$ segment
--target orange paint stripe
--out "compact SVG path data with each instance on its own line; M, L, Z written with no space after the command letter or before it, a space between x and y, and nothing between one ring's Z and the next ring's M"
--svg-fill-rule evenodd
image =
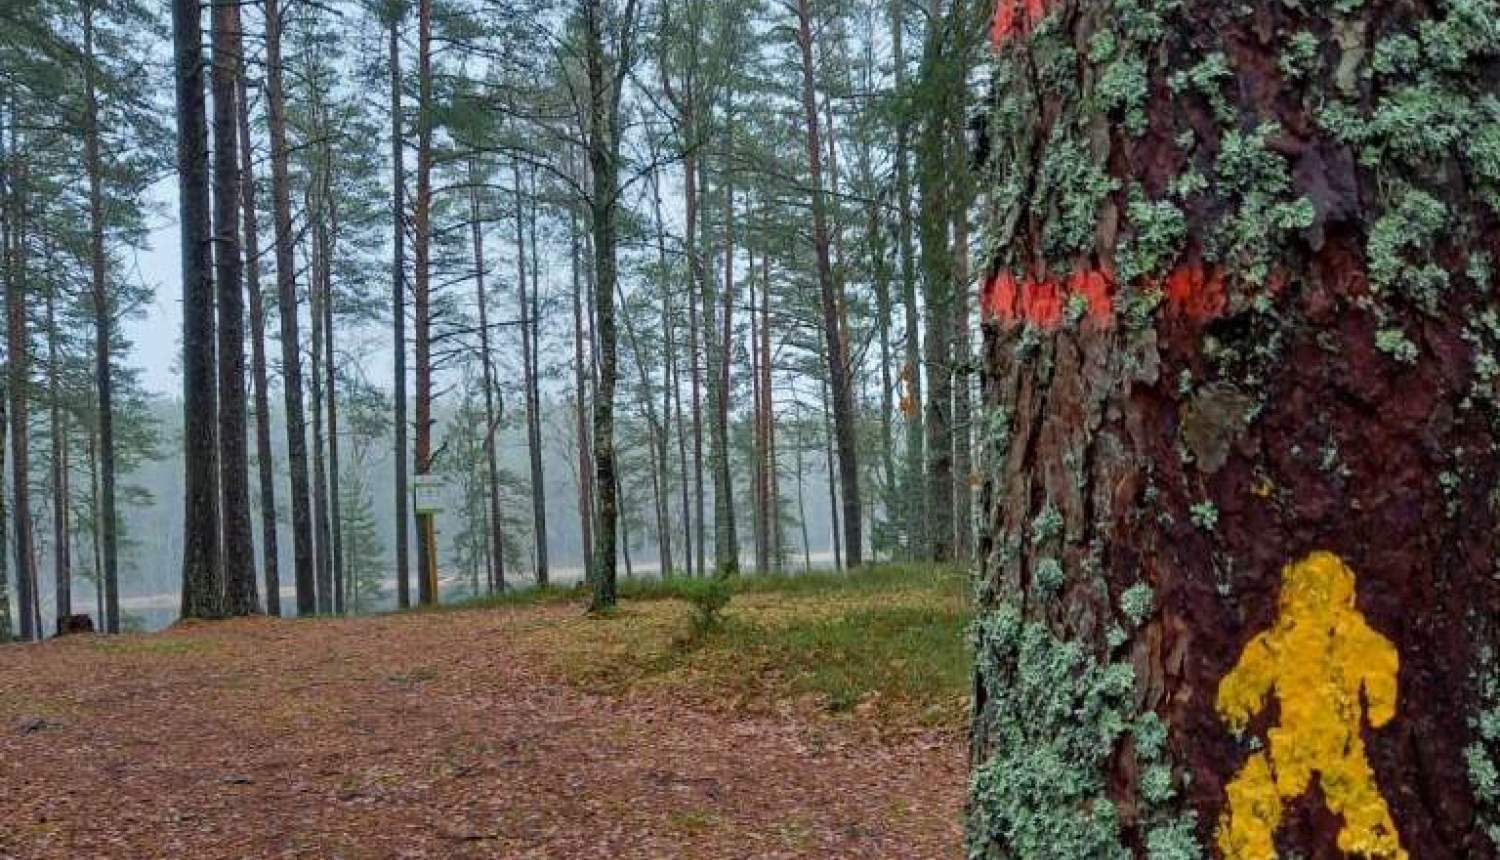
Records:
M1047 330L1058 328L1065 316L1068 303L1073 296L1081 296L1087 303L1083 321L1103 329L1112 328L1116 315L1113 298L1116 284L1112 273L1104 269L1080 269L1061 280L1050 277L1019 279L1009 271L997 272L985 286L981 302L985 320L1007 326L1029 324ZM1183 266L1155 285L1164 295L1166 312L1173 316L1202 321L1214 319L1222 315L1227 303L1224 272L1221 268L1192 264Z
M993 48L998 51L1005 42L1018 33L1028 32L1038 24L1046 15L1045 0L998 0L992 20L991 35Z

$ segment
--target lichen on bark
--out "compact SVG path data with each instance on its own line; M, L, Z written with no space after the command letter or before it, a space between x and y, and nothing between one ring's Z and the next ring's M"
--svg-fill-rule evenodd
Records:
M998 39L987 120L991 219L986 244L984 525L975 589L979 604L969 840L971 857L1206 857L1229 781L1248 755L1212 708L1215 688L1250 638L1274 620L1282 567L1319 549L1336 553L1360 573L1359 611L1400 651L1401 713L1365 738L1371 764L1411 857L1445 859L1499 857L1489 768L1496 763L1494 684L1477 667L1500 647L1496 626L1468 624L1473 608L1500 606L1500 451L1500 312L1494 275L1500 235L1500 16L1497 0L1246 0L1055 0L1045 16ZM1283 855L1331 856L1337 831L1313 798L1293 804L1276 838ZM1154 718L1164 727L1159 759L1143 758L1135 726ZM1071 706L1080 718L1064 727L1039 716Z

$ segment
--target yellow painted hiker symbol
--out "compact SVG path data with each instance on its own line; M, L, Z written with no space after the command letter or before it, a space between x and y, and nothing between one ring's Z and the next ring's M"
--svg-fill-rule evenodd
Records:
M1347 856L1380 860L1406 860L1407 855L1366 756L1361 730L1366 716L1372 728L1384 726L1396 716L1399 658L1394 645L1371 628L1355 607L1355 574L1335 555L1321 551L1285 568L1276 625L1251 640L1234 669L1219 683L1216 706L1221 717L1236 733L1244 730L1273 691L1279 702L1279 724L1268 730L1268 749L1255 753L1227 788L1228 806L1217 826L1217 843L1226 860L1276 860L1275 836L1286 803L1306 793L1316 772L1329 809L1344 819L1336 844Z

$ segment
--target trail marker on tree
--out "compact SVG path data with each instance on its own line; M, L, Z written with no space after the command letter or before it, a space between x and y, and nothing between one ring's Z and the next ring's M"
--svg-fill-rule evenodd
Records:
M437 515L445 512L445 504L444 500L446 485L440 476L419 474L413 476L414 510L417 515Z
M1344 820L1337 838L1339 848L1353 855L1384 860L1404 860L1407 856L1368 760L1361 732L1367 718L1372 729L1388 725L1397 715L1399 656L1393 644L1371 628L1355 606L1355 575L1337 556L1321 551L1285 568L1275 627L1252 638L1237 663L1219 684L1216 706L1221 717L1238 734L1243 734L1275 693L1279 705L1277 723L1266 731L1269 748L1254 753L1227 788L1228 804L1218 826L1217 843L1226 858L1273 860L1277 855L1274 840L1286 804L1309 792L1315 774L1328 808Z

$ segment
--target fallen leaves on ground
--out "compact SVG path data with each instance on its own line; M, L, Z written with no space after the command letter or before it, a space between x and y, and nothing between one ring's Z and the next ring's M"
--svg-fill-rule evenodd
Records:
M622 622L582 618L577 605L304 622L259 619L183 626L154 636L88 637L0 648L0 858L220 858L934 858L959 856L965 764L961 740L953 731L859 732L859 712L834 722L798 705L746 713L677 695L669 684L611 692L571 681L557 667L571 629ZM660 634L678 624L669 605L634 604ZM746 599L735 609L754 613L759 602Z

